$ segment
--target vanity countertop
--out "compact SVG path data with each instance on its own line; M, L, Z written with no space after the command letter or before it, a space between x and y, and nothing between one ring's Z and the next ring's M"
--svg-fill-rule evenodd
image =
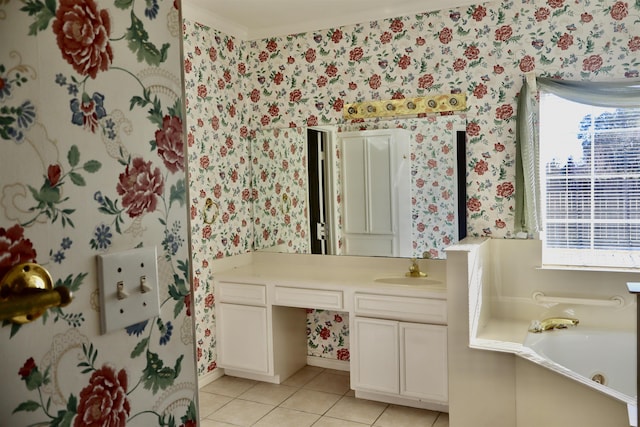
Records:
M429 276L425 278L404 278L409 264L408 260L395 260L363 257L315 257L307 255L287 254L255 254L249 263L233 266L228 264L215 272L213 277L218 281L249 283L313 289L346 290L353 292L366 292L391 295L401 293L402 295L445 300L447 297L446 282L439 271L430 274L429 266L437 266L440 261L420 260L420 264ZM408 284L382 283L376 279L400 279ZM419 284L422 279L429 284Z

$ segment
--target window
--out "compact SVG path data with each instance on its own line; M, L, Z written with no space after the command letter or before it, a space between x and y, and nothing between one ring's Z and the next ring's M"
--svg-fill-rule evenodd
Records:
M543 265L554 265L625 268L630 267L640 267L640 108L606 108L576 103L541 91L540 104L540 181L542 198L543 240Z

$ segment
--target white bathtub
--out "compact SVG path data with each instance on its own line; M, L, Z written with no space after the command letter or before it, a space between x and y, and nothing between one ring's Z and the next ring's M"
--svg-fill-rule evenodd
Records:
M604 386L613 390L618 393L608 393L615 396L619 393L626 397L626 402L636 402L636 334L632 332L623 332L588 329L584 329L579 326L571 329L547 331L540 333L528 333L523 346L532 350L542 358L554 363L583 378L585 384L589 385L593 383L593 387L605 392L594 380L602 380Z

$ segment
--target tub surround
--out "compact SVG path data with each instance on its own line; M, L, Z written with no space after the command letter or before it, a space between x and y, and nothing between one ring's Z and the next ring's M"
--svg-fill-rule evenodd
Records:
M635 403L635 399L593 382L558 364L544 358L524 345L531 321L560 316L576 317L581 321L576 330L603 329L623 331L635 330L635 304L632 297L625 292L625 283L638 275L627 273L568 271L553 271L540 269L540 244L536 241L476 239L467 239L448 250L447 272L449 311L464 310L470 314L468 318L451 317L449 321L450 414L452 425L461 426L563 426L569 425L592 426L629 426L626 403ZM618 308L573 304L568 301L559 304L535 302L533 295L538 291L548 295L584 299L607 300L616 295L624 298L624 303ZM482 390L492 390L491 399L483 398ZM469 415L476 407L483 415Z
M403 280L411 262L405 259L388 259L365 257L334 257L292 254L256 253L239 258L236 266L229 260L224 261L226 269L215 273L218 350L218 364L230 375L276 383L280 383L307 363L305 308L323 309L348 313L351 348L350 362L343 368L351 370L351 385L357 397L441 411L448 410L447 341L447 315L445 262L437 260L418 260L421 270L429 273L429 278L415 278L408 284Z

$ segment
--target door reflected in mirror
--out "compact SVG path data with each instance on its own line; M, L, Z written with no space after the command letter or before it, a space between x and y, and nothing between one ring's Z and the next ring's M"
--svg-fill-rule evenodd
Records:
M265 129L258 132L252 146L252 176L254 211L254 250L296 253L350 254L355 255L445 258L444 249L466 235L465 201L465 119L460 116L435 116L428 117L310 128ZM366 136L377 135L384 135L368 145ZM407 140L404 152L401 141L404 135ZM399 139L389 135L401 135Z

